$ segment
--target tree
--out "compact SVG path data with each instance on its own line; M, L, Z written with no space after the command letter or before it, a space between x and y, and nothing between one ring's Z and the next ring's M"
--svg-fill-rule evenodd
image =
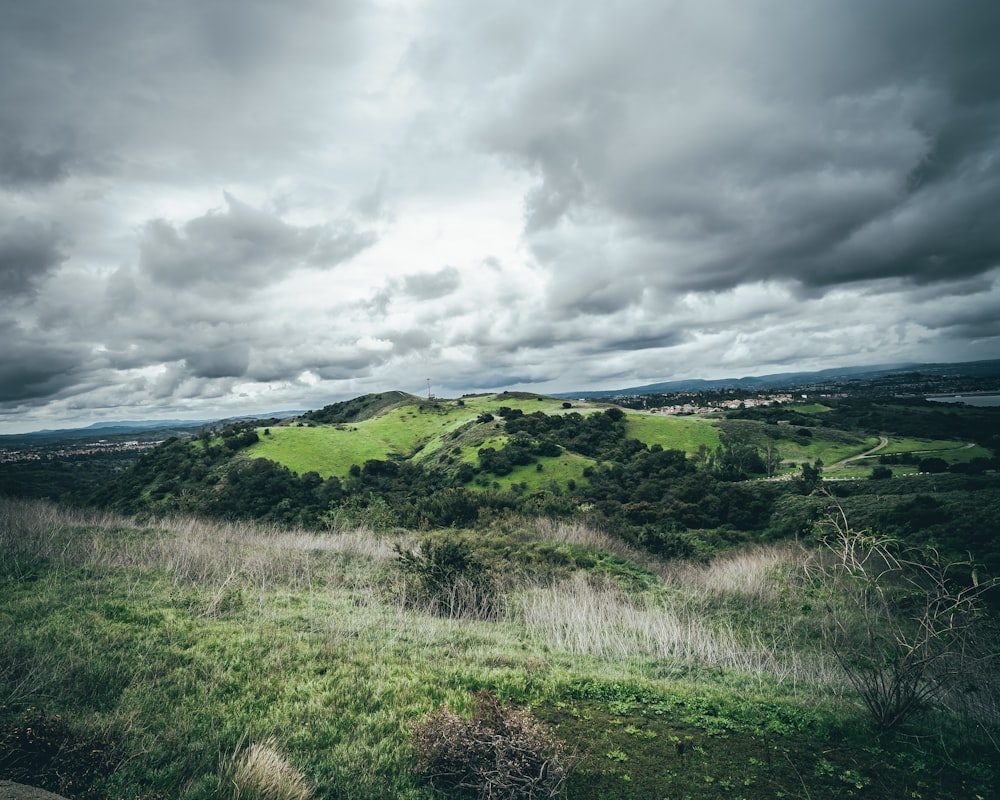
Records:
M807 462L801 463L801 473L800 480L803 487L807 493L813 490L820 484L823 464L822 460L817 459L812 466Z
M916 549L870 531L853 531L841 506L835 503L835 510L827 515L823 539L826 557L817 560L814 573L826 605L827 641L852 686L858 692L874 727L882 731L898 728L929 703L946 700L957 690L972 691L990 661L997 659L995 641L986 628L984 593L999 584L996 579L982 581L972 560L947 561L933 548Z
M765 444L763 459L767 476L772 478L781 461L781 457L775 445L774 440L768 437Z

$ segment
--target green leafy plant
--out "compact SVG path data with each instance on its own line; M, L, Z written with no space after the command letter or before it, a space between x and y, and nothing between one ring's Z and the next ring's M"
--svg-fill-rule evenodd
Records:
M500 616L502 599L499 577L478 557L468 542L455 536L429 536L422 539L417 549L409 550L396 546L401 571L408 580L405 587L408 605L424 605L434 614L451 618L495 619Z

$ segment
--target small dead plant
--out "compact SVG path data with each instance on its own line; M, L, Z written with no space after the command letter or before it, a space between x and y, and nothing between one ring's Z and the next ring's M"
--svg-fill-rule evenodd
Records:
M562 796L567 775L569 757L564 744L526 710L502 704L492 693L484 690L476 694L476 712L468 719L445 707L412 727L412 740L416 753L416 770L434 789L479 800L550 800Z

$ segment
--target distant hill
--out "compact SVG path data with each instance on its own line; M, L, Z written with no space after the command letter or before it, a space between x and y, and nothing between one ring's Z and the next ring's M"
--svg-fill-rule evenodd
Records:
M80 439L90 439L101 436L115 436L161 432L167 436L180 435L196 432L206 425L218 425L236 421L271 418L283 419L300 415L303 411L296 410L263 414L198 420L172 419L107 421L95 423L85 427L62 429L44 429L32 432L18 434L0 435L0 444L7 444Z
M874 380L916 373L928 376L946 377L953 376L981 377L1000 376L1000 359L972 362L938 364L907 363L856 367L839 367L809 372L795 372L717 379L685 379L610 390L580 390L572 392L559 393L553 396L565 398L604 398L651 394L664 394L732 389L757 390L795 389L834 382Z

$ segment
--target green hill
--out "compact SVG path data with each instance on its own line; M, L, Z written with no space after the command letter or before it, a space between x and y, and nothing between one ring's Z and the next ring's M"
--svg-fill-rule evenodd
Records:
M661 416L600 403L571 402L527 393L486 394L452 399L433 399L393 392L356 398L287 420L243 421L192 439L172 439L144 456L134 467L90 496L95 503L128 513L189 514L228 519L252 519L317 528L348 522L384 530L396 527L471 528L499 520L541 516L583 520L616 533L622 540L663 556L704 557L737 543L801 535L813 519L804 498L824 478L843 480L842 493L859 480L917 478L912 473L953 473L955 492L967 483L985 498L975 477L996 469L994 419L980 410L939 413L921 406L827 403L822 413L805 413L796 405L701 416ZM885 502L883 530L919 536L959 554L970 548L1000 566L1000 556L983 535L968 527L970 505L952 501L927 519L911 495L919 485L909 480L895 491L880 483Z
M242 451L244 457L269 459L299 474L315 472L323 478L348 476L352 465L363 466L367 460L408 461L441 468L461 463L477 463L479 449L486 447L501 448L511 440L504 427L506 409L526 414L564 415L571 412L586 415L609 408L606 404L576 403L525 393L502 393L455 399L424 399L398 392L370 395L306 414L283 425L257 429L261 440ZM646 444L696 453L701 445L713 449L720 444L718 429L707 419L657 416L627 411L626 434ZM527 481L530 489L552 481L564 486L571 480L581 480L583 469L596 463L594 459L571 453L556 457L539 457L544 477L531 474L536 471L535 463L497 482L504 488ZM492 415L493 420L480 421L484 415Z

